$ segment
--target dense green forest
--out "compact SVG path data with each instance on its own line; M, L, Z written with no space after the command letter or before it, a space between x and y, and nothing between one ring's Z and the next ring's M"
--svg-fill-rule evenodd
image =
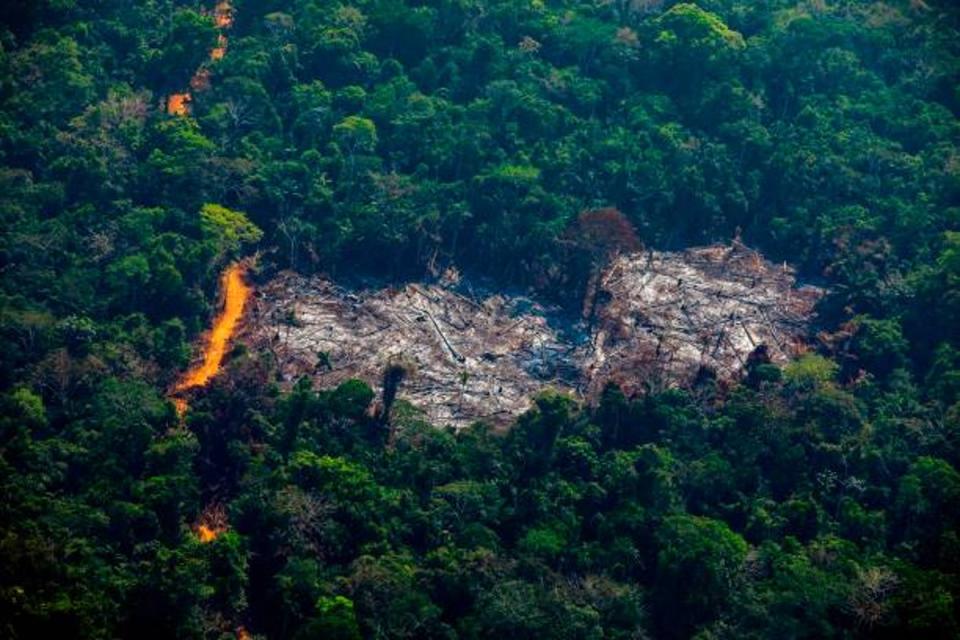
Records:
M951 0L373 0L233 0L230 27L216 24L212 1L5 0L0 14L0 638L700 638L960 638L960 8ZM166 393L188 364L217 304L218 277L228 263L258 253L255 281L287 268L337 277L424 278L442 264L576 308L592 258L569 237L581 211L618 208L646 247L671 250L738 237L826 289L809 354L784 366L753 360L742 382L729 388L711 382L631 398L609 386L595 407L549 391L507 431L478 424L457 432L424 423L416 409L398 401L389 430L368 411L375 392L359 380L317 391L305 380L282 392L269 357L236 345L225 372L195 397L182 421ZM200 540L195 524L212 508L227 524L214 540ZM188 112L168 114L168 97L193 83ZM226 36L226 56L209 56Z

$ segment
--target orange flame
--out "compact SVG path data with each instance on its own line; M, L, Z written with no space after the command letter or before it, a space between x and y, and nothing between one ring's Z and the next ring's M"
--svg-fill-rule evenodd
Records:
M189 92L170 94L167 103L167 111L169 115L184 116L190 114L190 104L192 97ZM233 7L227 0L222 0L216 4L214 11L214 20L217 27L222 30L230 28L233 23ZM190 86L197 91L203 90L209 87L209 71L205 65L196 71L190 82ZM218 35L216 46L209 52L209 60L214 61L220 60L226 55L227 37L222 33Z
M205 524L200 524L197 529L197 534L201 543L208 543L214 541L218 536L220 532L217 530L212 528Z
M227 40L226 36L219 34L217 42L217 46L210 51L210 59L215 61L223 58L226 52Z
M194 529L199 541L204 544L212 542L228 529L226 512L221 504L217 503L212 503L205 508Z
M252 291L251 287L243 280L247 266L243 263L236 263L229 266L223 275L221 281L224 299L224 308L216 319L207 340L202 363L187 372L180 382L174 387L174 393L179 393L195 387L204 386L219 370L229 343L242 316L245 305Z
M189 403L180 394L188 389L204 385L219 369L228 343L242 314L244 305L251 289L243 282L244 265L236 264L228 268L223 277L223 287L225 302L224 310L216 320L209 337L202 364L190 370L173 389L171 394L177 413L182 416L186 411ZM184 116L189 114L192 97L190 92L170 94L167 101L167 111L169 115ZM217 28L228 29L233 24L233 9L228 0L222 0L215 5L214 17ZM202 65L191 78L190 85L193 90L201 91L210 87L210 70ZM210 53L210 59L216 61L226 55L227 37L222 33L218 35L217 45Z
M189 114L189 104L191 100L191 96L189 92L171 94L168 98L167 105L167 110L168 114L181 116Z
M215 6L214 14L216 26L219 28L224 29L231 27L233 22L233 9L229 2L223 0Z
M172 397L172 401L175 407L176 411L179 416L183 416L188 408L188 403L186 399L181 397Z

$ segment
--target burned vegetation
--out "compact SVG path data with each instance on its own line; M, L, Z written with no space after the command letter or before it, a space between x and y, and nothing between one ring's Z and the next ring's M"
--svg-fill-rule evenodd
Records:
M475 295L453 278L431 284L411 283L402 287L350 290L323 278L284 273L260 289L242 336L252 347L272 352L283 380L289 383L306 374L319 386L332 386L351 378L361 378L380 391L381 407L399 397L421 409L430 423L463 427L478 419L502 427L528 408L535 393L549 386L592 401L608 381L617 382L628 394L692 383L705 375L727 381L738 378L752 354L759 352L774 362L783 362L799 350L821 290L811 287L795 287L795 273L785 265L774 265L738 242L674 252L641 251L615 256L599 274L588 314L576 319L524 296Z

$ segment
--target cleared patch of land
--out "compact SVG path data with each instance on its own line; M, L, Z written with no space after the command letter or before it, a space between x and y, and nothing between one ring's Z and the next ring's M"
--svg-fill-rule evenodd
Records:
M597 309L591 351L584 356L589 390L596 392L608 381L616 381L629 395L647 388L659 388L691 382L706 369L724 381L733 379L742 371L751 353L763 344L772 362L783 362L804 348L803 339L815 306L824 291L814 287L795 287L795 274L787 265L774 265L741 244L729 246L716 245L674 253L646 252L618 257L603 273L600 284L604 301Z
M592 400L608 380L618 382L628 393L689 383L708 369L723 381L738 377L752 351L764 344L772 361L786 361L799 347L821 291L811 287L796 288L794 272L784 265L772 265L755 252L737 243L731 246L712 246L673 253L648 251L618 257L601 273L593 316L578 323L526 297L491 296L476 298L454 284L410 284L397 288L349 290L328 280L284 273L260 289L242 336L253 348L272 351L285 382L307 374L320 388L335 385L349 378L361 378L382 391L385 370L399 366L406 371L398 395L424 410L430 422L462 427L478 419L503 426L529 407L533 396L548 385Z

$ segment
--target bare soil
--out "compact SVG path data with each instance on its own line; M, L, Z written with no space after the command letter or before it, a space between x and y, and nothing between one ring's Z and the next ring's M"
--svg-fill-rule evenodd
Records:
M795 274L788 266L769 263L756 252L737 242L673 252L647 251L616 257L600 275L600 290L592 317L578 322L527 297L498 295L475 298L452 278L432 284L418 283L375 289L348 289L323 278L284 273L259 289L240 338L254 348L272 351L284 382L291 383L303 375L311 376L317 387L330 387L350 378L360 378L381 391L385 369L400 363L407 372L397 395L423 410L427 421L461 428L479 419L501 427L530 407L534 395L549 386L591 401L609 380L619 383L627 394L689 384L708 370L723 382L739 378L751 353L764 344L773 362L784 362L803 349L803 340L822 289L795 286Z

